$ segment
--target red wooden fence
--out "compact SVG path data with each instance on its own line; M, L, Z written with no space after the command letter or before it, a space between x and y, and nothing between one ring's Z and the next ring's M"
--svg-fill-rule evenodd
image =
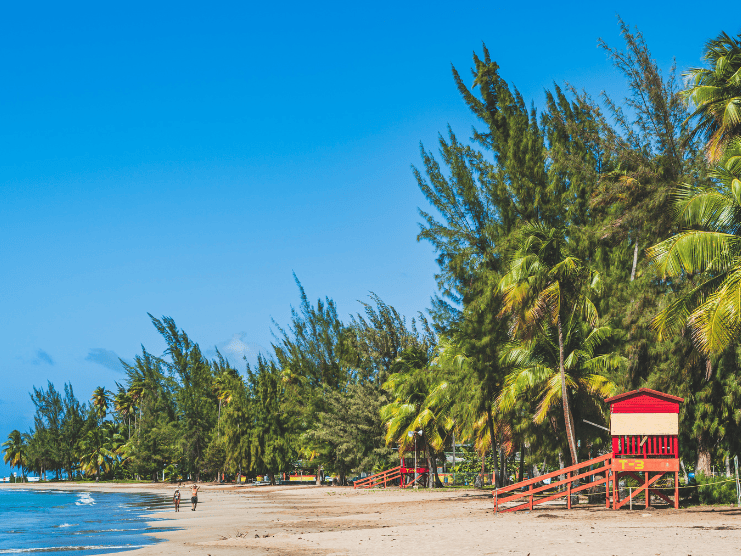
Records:
M675 436L649 436L634 435L630 436L614 436L612 439L612 447L613 453L617 456L625 455L628 456L640 456L644 458L648 456L658 456L678 458L678 438Z

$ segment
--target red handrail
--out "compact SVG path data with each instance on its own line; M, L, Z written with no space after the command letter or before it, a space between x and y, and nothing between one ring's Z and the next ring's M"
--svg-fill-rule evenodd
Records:
M605 455L565 468L507 486L492 492L494 506L496 511L514 511L527 508L532 509L534 505L543 503L561 497L567 496L567 507L571 509L571 494L605 483L607 494L612 454ZM577 480L598 474L602 472L606 476L572 489L572 483ZM560 486L565 485L566 489L536 501L534 495ZM530 498L527 502L514 507L498 510L501 504L519 499L525 497ZM541 482L545 479L553 478L565 474L567 478L539 487L534 487L535 484ZM500 498L501 494L509 493L529 486L528 491L516 493L503 499ZM578 469L602 463L598 468L581 473L578 473ZM577 472L573 477L572 472ZM609 495L607 503L609 504Z
M354 489L361 488L372 488L383 483L384 487L391 481L401 477L401 466L398 466L379 473L355 481L353 485Z

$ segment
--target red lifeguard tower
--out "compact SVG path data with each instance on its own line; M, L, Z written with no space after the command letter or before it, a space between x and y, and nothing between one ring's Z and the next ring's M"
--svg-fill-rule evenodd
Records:
M572 495L587 489L593 490L599 485L604 485L607 508L612 495L612 509L618 509L642 494L645 499L645 506L649 508L651 495L658 497L678 509L679 463L678 428L679 406L685 399L646 388L635 390L611 397L604 400L610 407L610 432L612 439L611 451L599 457L492 491L495 510L504 512L527 509L532 510L533 506L564 497L570 510L572 502ZM638 486L630 491L629 496L621 500L619 486L621 479L629 477L638 482ZM673 474L674 500L670 498L665 489L658 489L657 481L664 476ZM503 503L521 502L516 505L503 507ZM536 500L535 496L542 493L542 497Z
M430 470L429 469L424 448L420 447L417 451L410 450L404 453L400 459L400 472L401 476L400 487L405 488L415 484L423 486L427 484L427 478Z
M416 485L425 485L430 471L427 462L425 451L423 447L417 447L415 442L415 447L407 450L400 454L400 465L373 475L358 480L353 483L354 488L371 488L383 486L386 487L398 483L401 488L405 488Z
M612 440L612 480L613 508L618 509L640 494L645 496L645 506L649 508L651 495L655 495L678 508L678 475L679 471L678 422L679 406L685 399L646 388L641 388L634 391L623 393L605 400L610 406L611 413L610 428ZM652 487L665 474L674 474L674 498L673 502L664 492ZM623 500L619 500L619 480L625 477L631 477L641 485L632 491L631 495Z

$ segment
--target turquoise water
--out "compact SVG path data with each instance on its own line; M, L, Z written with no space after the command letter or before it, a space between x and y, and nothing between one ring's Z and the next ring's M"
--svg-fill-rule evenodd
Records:
M164 495L43 490L25 490L0 487L0 554L42 553L57 556L99 554L135 549L158 541L144 534L163 529L148 526L143 514L170 507Z

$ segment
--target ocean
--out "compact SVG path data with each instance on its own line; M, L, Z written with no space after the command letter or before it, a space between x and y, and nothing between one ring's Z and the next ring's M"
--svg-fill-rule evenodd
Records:
M172 507L165 495L51 490L28 490L0 487L0 554L42 553L57 556L99 554L131 550L159 541L144 534L164 529L148 526L143 514Z

